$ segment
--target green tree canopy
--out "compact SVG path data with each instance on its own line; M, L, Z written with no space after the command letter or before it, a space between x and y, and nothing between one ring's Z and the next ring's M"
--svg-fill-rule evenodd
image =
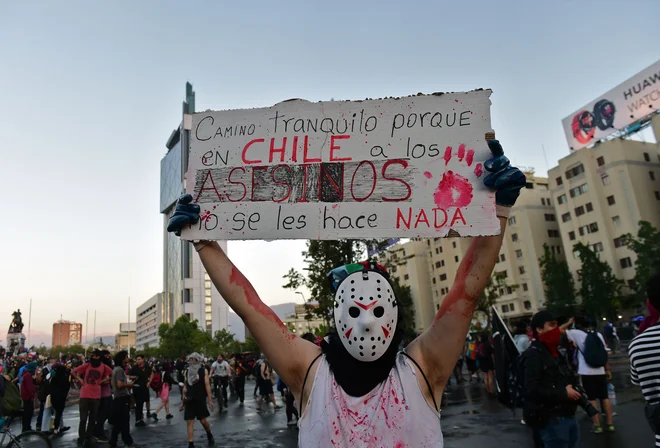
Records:
M191 353L197 351L203 351L211 340L211 336L206 332L200 329L196 320L192 321L187 315L183 315L176 320L173 326L165 323L161 324L159 328L160 346L160 352L162 356L173 359L182 356L186 356Z
M609 264L601 260L598 255L589 246L582 243L579 243L574 246L574 250L578 255L582 264L579 274L581 285L579 292L582 299L582 304L585 310L592 318L597 319L605 316L610 318L614 318L621 304L621 289L624 283L615 277Z
M635 274L636 288L634 299L630 305L635 306L641 305L646 300L646 285L651 277L660 273L660 231L654 227L648 221L640 221L638 233L636 237L631 234L626 234L621 237L626 246L637 254L637 260L635 264L636 276Z
M303 286L307 287L311 294L311 299L317 302L318 307L311 309L307 306L307 311L312 312L325 322L328 327L332 325L334 295L327 278L327 274L336 267L360 261L364 252L364 242L357 240L308 240L307 249L301 253L305 259L307 275L306 276L292 269L283 277L287 282L282 287L295 290Z
M546 243L544 245L544 255L539 259L539 263L546 296L546 308L558 315L565 316L571 316L574 314L577 301L576 299L577 293L574 279L565 260L558 260L555 254Z

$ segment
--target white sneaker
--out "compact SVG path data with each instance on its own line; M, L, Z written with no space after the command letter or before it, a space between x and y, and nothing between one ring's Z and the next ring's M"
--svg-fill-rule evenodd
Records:
M293 418L287 422L287 426L295 426L297 423L297 419L295 419L295 417Z

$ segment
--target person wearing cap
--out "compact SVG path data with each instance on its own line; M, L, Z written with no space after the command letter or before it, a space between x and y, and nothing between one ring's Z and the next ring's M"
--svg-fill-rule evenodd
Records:
M431 326L400 353L403 338L404 316L385 269L373 263L351 264L333 269L327 277L334 294L334 330L325 338L320 347L292 333L262 300L251 284L215 241L195 241L194 246L212 281L228 304L240 317L299 404L299 447L330 447L405 446L442 448L443 442L438 404L461 351L464 337L468 332L474 311L498 258L509 213L526 181L524 173L510 165L499 142L492 139L487 142L493 156L482 165L488 174L482 181L495 197L495 214L499 217L500 235L474 237L460 264L453 286L445 298ZM192 195L182 195L168 224L168 231L178 234L200 220L200 206L192 203ZM463 159L465 147L458 148L459 159Z
M523 355L524 369L524 397L523 414L526 424L539 433L545 448L576 448L579 438L579 428L575 415L581 394L573 388L577 377L571 372L566 359L559 352L562 333L554 315L548 311L540 311L533 316L531 323L534 339Z

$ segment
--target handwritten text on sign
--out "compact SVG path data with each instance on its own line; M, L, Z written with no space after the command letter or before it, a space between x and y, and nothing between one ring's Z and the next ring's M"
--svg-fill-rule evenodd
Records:
M201 221L183 232L185 239L277 239L294 238L317 239L400 237L444 237L452 228L462 236L499 234L493 195L482 185L483 163L490 155L483 135L490 130L490 90L378 100L312 103L302 100L287 101L268 108L247 110L209 111L193 115L186 189L201 207Z

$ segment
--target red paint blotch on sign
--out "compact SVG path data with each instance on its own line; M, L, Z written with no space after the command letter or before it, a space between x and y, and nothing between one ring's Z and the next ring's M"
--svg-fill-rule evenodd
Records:
M465 207L471 203L473 196L472 192L473 188L468 179L449 170L443 176L434 194L434 203L440 208L445 210L452 207Z
M424 175L427 179L431 179L432 178L432 174L428 171L426 171L425 170Z

